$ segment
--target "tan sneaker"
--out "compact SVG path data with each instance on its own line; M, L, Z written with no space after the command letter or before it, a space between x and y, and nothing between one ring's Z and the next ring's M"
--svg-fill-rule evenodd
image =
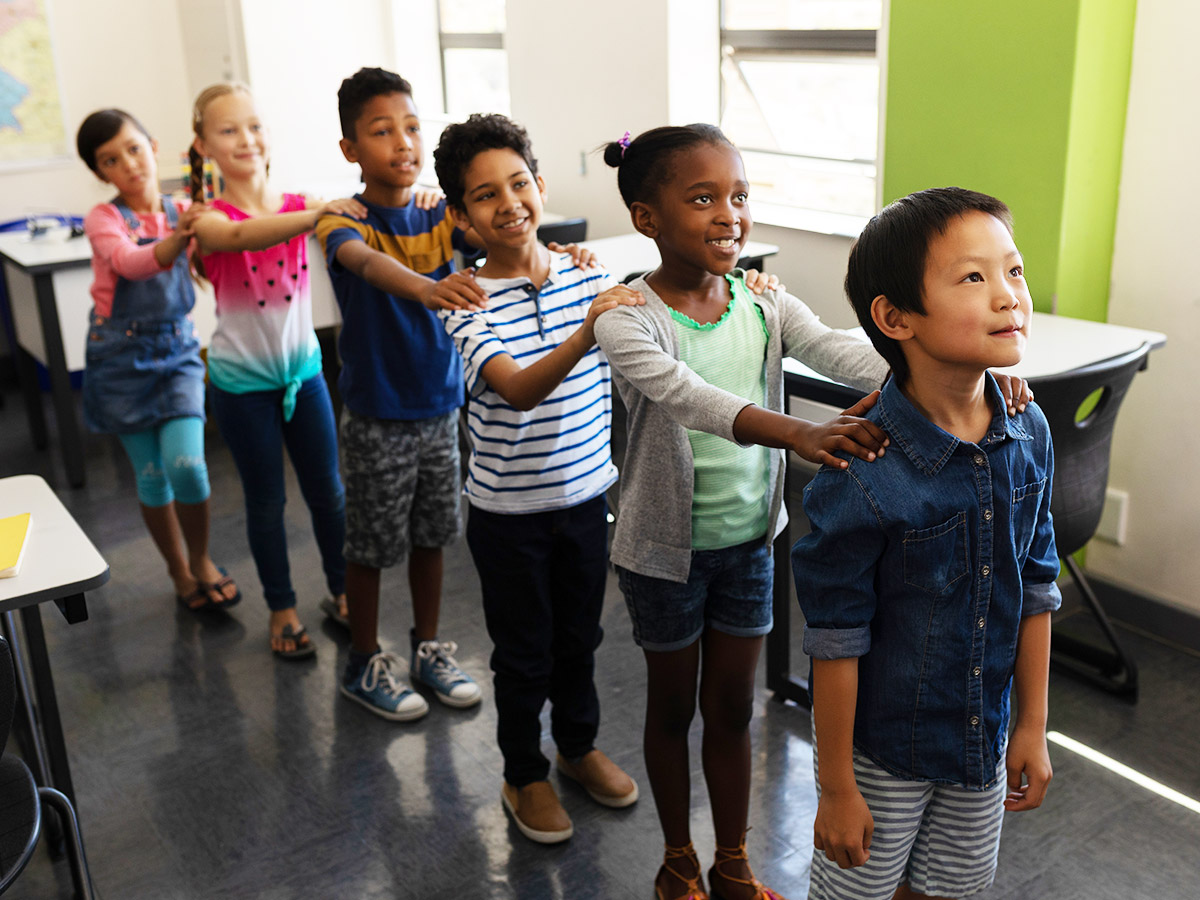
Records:
M549 844L565 841L573 835L573 825L549 781L537 781L518 789L505 782L502 787L502 803L511 815L522 834L534 842Z
M560 754L557 755L557 766L560 773L581 785L596 802L609 807L618 808L629 806L638 799L639 793L636 783L601 751L594 749L573 765Z

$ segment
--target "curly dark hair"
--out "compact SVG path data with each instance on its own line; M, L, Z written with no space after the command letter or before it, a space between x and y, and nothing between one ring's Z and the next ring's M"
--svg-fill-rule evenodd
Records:
M537 160L533 155L530 139L525 129L505 116L498 114L472 114L466 122L453 124L445 128L433 154L437 178L450 206L460 210L464 209L465 186L464 175L468 166L479 153L491 149L510 149L523 158L533 176L538 174Z
M652 129L641 134L624 146L617 140L603 146L603 161L611 167L618 168L618 187L627 208L637 201L651 202L656 198L659 187L671 181L669 164L676 153L701 144L734 146L719 128L709 124L698 123L685 126L667 126Z
M340 123L343 137L349 140L356 140L356 122L366 104L376 96L402 93L412 97L412 89L410 83L396 73L377 67L362 67L352 77L343 80L338 91L338 106Z
M884 335L872 318L871 307L875 298L883 294L899 310L924 315L922 294L929 247L935 236L945 233L952 219L977 211L996 217L1012 233L1014 220L1006 204L992 196L958 187L946 187L919 191L892 202L871 219L851 248L844 288L859 321L875 348L891 366L893 376L901 384L907 381L909 370L899 342Z
M78 131L76 142L78 154L85 163L96 175L100 175L96 159L96 150L117 135L125 123L131 124L149 140L153 140L149 133L136 117L126 111L116 108L107 108L92 113L85 118Z

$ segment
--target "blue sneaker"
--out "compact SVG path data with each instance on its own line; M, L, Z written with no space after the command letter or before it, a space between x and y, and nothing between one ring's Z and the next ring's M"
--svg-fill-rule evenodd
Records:
M394 721L411 721L422 717L430 710L427 701L397 679L395 673L402 671L402 660L393 654L382 651L378 651L371 656L363 669L357 673L347 672L338 688L343 695L379 716Z
M472 706L480 702L483 694L475 681L458 666L452 655L458 647L454 642L441 642L431 640L419 642L414 652L410 674L412 680L431 689L440 701L452 707L463 708Z

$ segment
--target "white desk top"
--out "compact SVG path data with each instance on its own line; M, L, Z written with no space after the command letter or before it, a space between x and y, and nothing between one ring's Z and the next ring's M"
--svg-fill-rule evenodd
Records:
M630 233L611 237L583 241L580 245L593 251L600 263L617 278L622 279L633 273L647 272L656 268L661 261L656 244L649 238L637 233ZM779 247L772 244L748 241L742 252L742 257L770 256L778 253Z
M41 477L34 475L20 475L0 479L0 518L27 512L31 513L30 533L20 569L16 576L0 579L0 609L14 609L81 593L104 584L109 578L109 566L58 498Z
M1167 335L1157 332L1043 313L1034 312L1025 356L1018 365L994 371L1011 373L1029 379L1064 373L1135 349L1148 342L1153 350L1164 347ZM830 380L795 360L785 356L783 363L785 372L802 375L824 381ZM866 341L866 334L860 327L850 331Z
M31 237L27 231L20 231L0 233L0 253L18 265L28 268L64 265L91 260L91 245L85 236L70 237L70 230L65 227L51 228L35 237Z

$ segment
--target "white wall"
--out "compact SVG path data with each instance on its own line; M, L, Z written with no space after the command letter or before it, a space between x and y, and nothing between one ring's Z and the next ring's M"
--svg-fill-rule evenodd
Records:
M1200 84L1200 56L1195 52L1194 39L1200 32L1200 6L1175 0L1139 0L1114 256L1109 321L1158 331L1168 334L1168 347L1151 355L1149 369L1136 377L1117 421L1110 485L1130 492L1127 544L1120 547L1094 540L1088 552L1087 567L1133 589L1200 613L1200 481L1191 455L1200 443L1200 425L1192 395L1200 381L1200 284L1191 267L1200 239L1200 172L1195 151L1200 142L1200 104L1178 101Z

